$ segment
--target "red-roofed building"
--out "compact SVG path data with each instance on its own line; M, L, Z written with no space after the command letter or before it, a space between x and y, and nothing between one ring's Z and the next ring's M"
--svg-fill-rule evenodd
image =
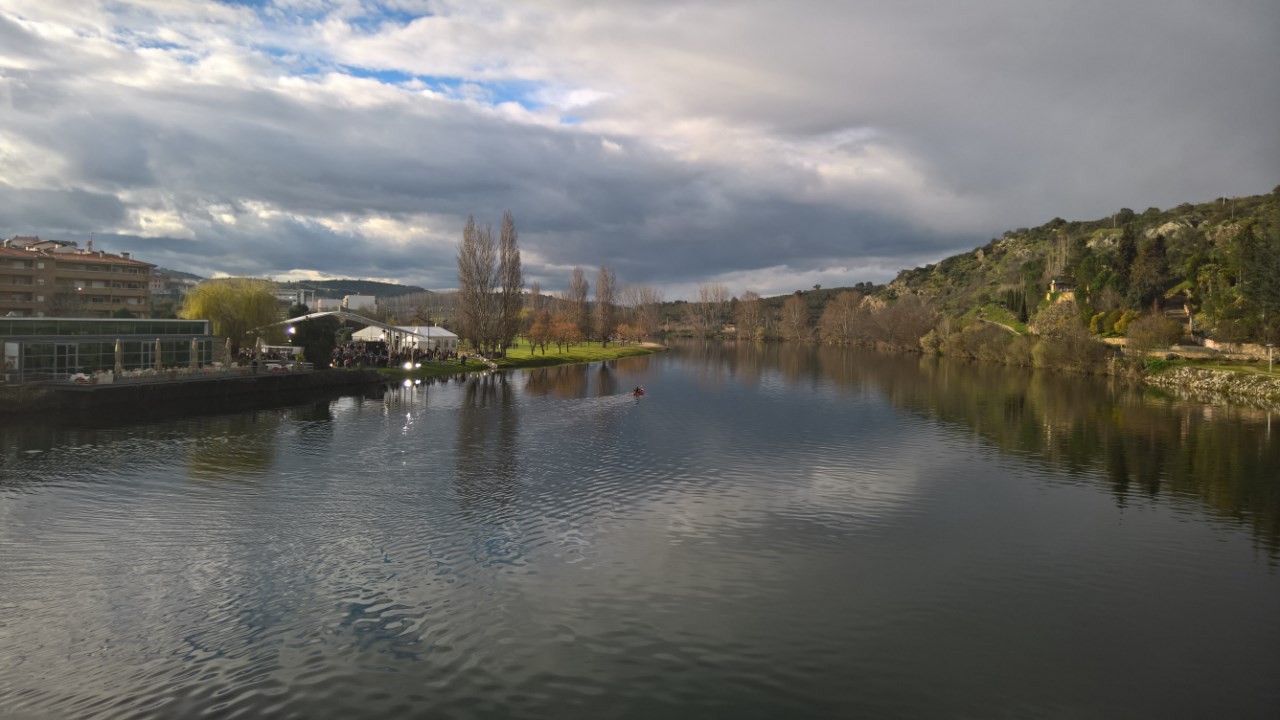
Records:
M109 317L122 308L137 317L150 317L151 308L149 282L153 265L133 259L127 252L116 255L92 250L92 242L85 250L70 242L42 240L35 237L16 237L0 243L0 316L21 317Z

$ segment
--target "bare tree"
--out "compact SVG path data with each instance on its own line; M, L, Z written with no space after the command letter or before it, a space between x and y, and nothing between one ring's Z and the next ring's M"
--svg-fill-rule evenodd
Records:
M602 346L607 346L608 339L613 333L617 323L616 296L616 278L613 271L605 266L600 266L595 293L595 301L596 331L602 342Z
M633 284L625 287L622 292L622 304L630 310L630 324L635 334L641 337L653 336L657 334L659 327L658 307L663 300L661 291L652 286L640 284Z
M738 336L742 338L753 339L763 339L767 329L766 310L763 300L758 294L753 291L747 290L739 299L735 316Z
M531 355L534 347L541 346L543 355L546 355L546 345L552 338L552 326L553 320L550 314L543 309L533 313L533 318L528 333Z
M937 312L917 295L905 295L880 310L874 317L878 330L876 340L900 350L914 350L920 348L920 339L937 324Z
M530 311L535 314L539 311L543 309L543 297L541 293L540 283L535 281L530 285L529 302Z
M478 228L472 216L468 217L459 246L457 258L459 277L459 298L461 306L461 318L460 335L469 340L479 350L493 343L498 315L498 293L497 250L490 227Z
M567 306L567 317L579 330L584 337L589 331L589 319L587 304L587 299L589 291L589 283L580 267L575 267L572 272L570 283L565 298Z
M809 340L811 333L809 322L809 311L808 304L798 292L786 300L782 306L781 321L781 329L784 339L791 340Z
M859 309L862 301L862 294L856 291L844 291L827 303L819 322L819 333L823 341L838 344L851 344L855 339Z
M511 346L520 328L523 305L523 278L517 232L511 212L507 210L504 214L499 243L500 254L498 273L501 284L500 315L498 322L499 335L497 339L503 349Z
M685 318L696 336L702 336L720 329L728 310L731 297L727 287L721 284L700 285L698 301L687 304L685 311Z

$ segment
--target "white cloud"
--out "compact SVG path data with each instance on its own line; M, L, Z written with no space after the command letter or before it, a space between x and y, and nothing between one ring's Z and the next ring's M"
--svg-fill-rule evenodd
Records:
M1280 8L1265 0L1081 5L819 3L733 7L714 2L529 3L323 0L277 0L262 8L189 0L94 2L9 0L0 11L0 185L13 201L0 214L0 234L117 232L148 240L133 249L181 267L214 271L230 261L237 271L355 273L450 284L443 250L468 213L495 218L507 207L515 212L532 270L548 290L564 267L614 264L623 282L662 283L673 297L707 279L728 278L762 289L887 279L899 268L978 244L1004 229L1054 217L1097 217L1120 206L1143 207L1270 190L1280 176L1280 141L1270 120L1280 109L1264 67L1280 66ZM416 247L430 257L421 265L402 262ZM265 218L245 215L251 207L269 208Z

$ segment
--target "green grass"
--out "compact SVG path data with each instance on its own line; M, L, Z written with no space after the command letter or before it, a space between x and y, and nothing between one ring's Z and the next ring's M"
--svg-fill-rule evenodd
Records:
M1145 367L1148 374L1158 374L1175 367L1186 367L1231 372L1243 374L1253 374L1276 377L1280 377L1280 363L1275 363L1269 374L1266 361L1252 362L1227 362L1219 360L1202 360L1181 358L1176 360L1150 359L1145 361Z
M1028 333L1028 328L1026 324L1018 320L1017 316L1003 306L988 303L981 308L979 312L980 317L989 321L995 322L1015 330L1019 334L1024 335Z
M506 357L495 360L495 364L501 369L542 367L566 364L585 363L650 354L657 350L635 344L627 345L612 344L605 348L595 342L577 344L558 351L555 345L549 344L544 355L540 348L536 350L523 341L519 341L516 345L507 350Z
M560 351L553 345L548 345L546 355L539 349L536 353L525 341L519 341L516 346L508 349L506 356L493 361L499 370L525 368L532 368L610 360L653 353L657 349L633 344L629 345L610 344L607 348L596 342L575 344ZM464 366L455 362L422 363L420 367L409 370L399 367L377 369L381 374L394 379L452 376L459 373L483 371L490 369L484 362L469 358Z

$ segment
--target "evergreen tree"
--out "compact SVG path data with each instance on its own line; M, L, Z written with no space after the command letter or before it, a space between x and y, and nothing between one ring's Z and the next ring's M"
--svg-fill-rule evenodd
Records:
M1164 237L1159 235L1150 241L1143 243L1132 265L1127 300L1131 306L1144 308L1148 306L1152 306L1162 298L1168 272L1166 243Z
M1132 268L1138 252L1138 242L1135 229L1131 223L1126 223L1124 227L1116 249L1116 268L1113 276L1118 284L1117 290L1123 293L1127 291Z

